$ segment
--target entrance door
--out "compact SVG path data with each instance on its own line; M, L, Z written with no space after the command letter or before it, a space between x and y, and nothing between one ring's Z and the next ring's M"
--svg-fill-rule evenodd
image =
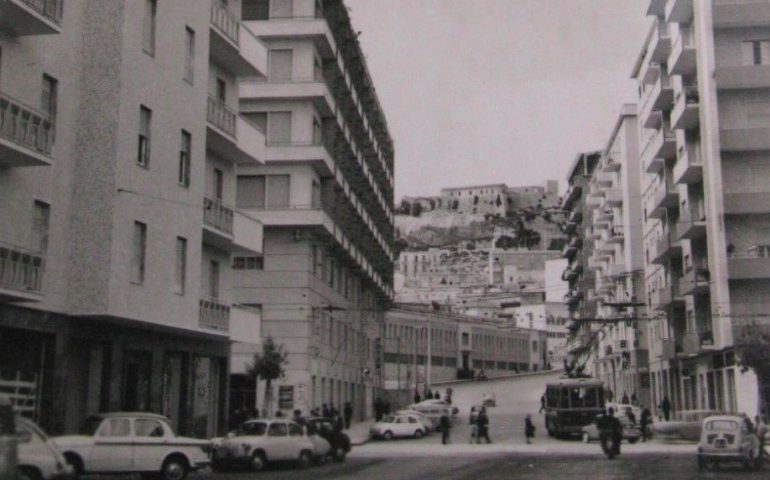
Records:
M124 373L123 409L126 411L150 411L150 385L152 370L152 353L147 351L130 350L126 350L125 356Z

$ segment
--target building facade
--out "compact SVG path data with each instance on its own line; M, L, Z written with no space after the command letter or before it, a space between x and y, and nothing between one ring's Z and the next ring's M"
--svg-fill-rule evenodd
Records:
M267 73L265 48L239 22L240 3L170 1L78 0L36 2L13 0L0 3L2 61L0 162L0 385L9 378L26 382L26 394L16 404L52 432L76 431L87 415L110 410L154 411L168 416L179 433L209 437L226 429L231 339L245 346L258 341L259 312L243 311L234 327L230 258L233 253L262 254L262 226L234 208L235 165L257 165L263 160L264 136L237 114L237 77L259 77Z
M254 78L240 82L240 112L266 136L265 163L260 166L239 166L236 205L264 224L264 258L260 263L244 256L236 273L237 301L262 309L262 338L271 337L289 353L286 377L276 382L272 391L264 395L264 385L259 383L257 399L261 409L290 411L296 408L306 411L323 404L352 402L356 419L368 415L377 392L382 388L379 354L385 307L393 296L394 255L393 146L379 101L344 3L338 0L243 0L244 25L267 47L267 78Z

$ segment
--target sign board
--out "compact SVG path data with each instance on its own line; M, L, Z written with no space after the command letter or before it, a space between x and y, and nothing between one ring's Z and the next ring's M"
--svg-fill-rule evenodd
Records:
M279 385L278 397L279 409L284 410L290 410L294 408L294 385Z

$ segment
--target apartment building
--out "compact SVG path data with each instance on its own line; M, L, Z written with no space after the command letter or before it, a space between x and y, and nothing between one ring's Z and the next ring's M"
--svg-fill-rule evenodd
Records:
M640 161L644 170L643 195L645 270L649 308L658 310L660 316L649 324L651 388L653 406L667 396L677 411L704 410L738 411L752 415L758 412L758 384L770 385L770 379L758 379L753 371L744 372L736 364L735 347L743 337L746 325L754 323L766 330L767 297L770 292L770 260L768 256L768 196L767 175L770 170L768 131L770 127L770 58L767 39L770 34L770 5L767 1L733 0L652 0L647 13L654 21L632 75L640 84Z
M646 323L647 315L643 302L646 297L644 288L642 239L641 172L638 159L638 121L636 105L627 104L622 107L606 145L588 184L588 204L590 214L586 221L584 242L592 243L592 252L588 260L588 268L594 273L595 283L593 293L597 302L594 344L596 349L590 369L594 376L605 381L606 388L619 398L625 395L635 397L641 404L649 405L648 354L646 336Z
M243 23L267 47L267 78L254 78L240 82L240 113L266 134L265 165L239 165L236 206L264 224L264 258L235 257L237 302L261 308L263 337L270 336L289 353L286 374L267 395L267 404L262 404L264 381L258 385L258 408L307 411L322 404L352 402L356 419L370 414L373 400L382 386L377 339L381 337L385 306L392 300L394 267L393 142L345 4L338 0L243 0Z
M206 437L225 430L231 340L252 350L259 337L259 313L232 305L230 255L262 255L262 226L234 208L236 165L260 164L264 153L264 136L237 114L237 76L260 77L267 73L266 49L239 23L239 1L161 1L11 0L0 2L0 228L0 388L11 380L21 388L13 393L20 408L54 433L77 431L87 415L110 410L154 411L168 416L179 433Z
M385 387L388 397L401 403L410 403L416 389L421 395L435 383L469 377L471 371L477 374L483 370L488 377L504 376L522 372L543 370L547 364L547 332L527 328L518 328L499 320L494 320L422 307L396 304L394 308L387 312L382 346L384 354Z

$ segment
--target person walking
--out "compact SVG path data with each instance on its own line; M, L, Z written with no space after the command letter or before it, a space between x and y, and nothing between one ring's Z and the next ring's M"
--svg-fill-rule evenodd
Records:
M643 442L646 442L650 434L649 429L652 422L652 418L650 410L646 407L643 407L640 417L640 424L642 439Z
M547 395L543 394L540 399L541 405L539 410L538 413L541 414L546 410L546 396Z
M535 435L536 428L531 419L531 415L527 414L525 421L525 430L526 444L530 444Z
M331 418L330 411L327 405L326 403L322 404L322 416L325 418Z
M627 405L630 403L629 397L628 396L626 392L624 391L621 401L622 404Z
M422 399L421 398L419 393L416 389L415 392L413 399L415 404L416 404L420 403Z
M756 432L759 442L759 451L760 459L767 456L768 454L765 450L765 438L768 432L768 426L765 418L759 415L755 417Z
M486 440L487 445L492 443L489 436L489 419L486 412L486 407L482 407L477 418L477 428L478 426L477 435L478 441L480 444L482 439Z
M346 402L343 408L344 420L345 425L345 429L349 430L350 428L352 418L353 414L353 408L352 404L350 401Z
M662 409L665 421L670 421L671 403L667 396L664 395L663 399L661 403L661 409Z
M440 418L439 426L442 433L442 444L446 445L450 443L450 433L451 427L450 420L447 414L445 412Z
M471 427L470 434L470 444L477 442L478 432L478 427L477 423L478 417L478 412L474 411L476 407L471 407L471 411L469 417L469 423Z

